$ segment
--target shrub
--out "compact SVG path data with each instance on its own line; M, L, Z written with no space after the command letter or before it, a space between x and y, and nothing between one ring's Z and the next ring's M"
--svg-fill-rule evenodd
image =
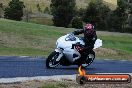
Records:
M17 0L13 0L9 2L9 7L6 7L5 10L4 16L5 18L19 21L22 20L23 13L24 3L21 1Z
M75 14L75 4L76 6L75 0L51 0L51 6L50 4L52 14L53 16L53 21L55 26L64 27L68 27L68 26L73 18Z
M79 17L74 17L72 21L72 27L78 29L84 28L83 27L83 22L81 18Z

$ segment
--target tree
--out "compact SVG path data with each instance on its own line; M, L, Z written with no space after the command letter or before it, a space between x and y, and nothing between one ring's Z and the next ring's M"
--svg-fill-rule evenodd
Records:
M0 3L0 19L2 17L3 13L3 3Z
M76 16L81 17L83 20L84 15L86 11L86 8L80 8L78 9L77 7L76 12Z
M108 6L107 6L104 4L103 4L102 0L99 0L95 1L91 1L88 6L86 10L86 12L83 18L83 21L87 23L88 22L89 22L95 25L97 29L102 30L106 30L108 26L107 19L107 17L110 11L111 11Z
M108 31L119 31L121 22L118 20L120 20L118 16L112 11L111 13L110 11L109 17L108 15L107 22L110 24L108 25L109 27Z
M97 6L98 8L97 7L98 11L98 15L99 19L98 17L99 21L97 21L97 28L100 30L108 30L108 24L109 24L107 20L108 16L111 11L109 7L102 3L101 3ZM103 26L102 27L102 25L103 25Z
M9 2L9 6L5 8L5 10L4 17L8 19L15 20L19 21L22 20L23 12L23 8L25 7L23 2L18 0L13 0Z
M129 24L132 29L132 13L130 16L129 23Z
M131 18L130 20L131 16L130 18L131 14L130 16L131 12L131 8L129 7L131 7L129 3L127 3L131 0L118 0L117 5L118 3L118 7L116 8L117 9L110 13L110 15L108 17L109 20L108 21L110 29L111 27L110 31L125 32L130 32L129 27L132 27L130 26L131 24Z
M75 14L74 15L75 11L75 3L76 5L75 0L51 0L51 6L50 4L52 14L53 16L53 22L55 26L65 27L69 27L68 26L70 23Z
M0 8L4 9L3 8L3 3L0 3Z
M124 32L125 24L126 24L127 16L129 14L126 13L127 7L123 0L118 0L118 4L117 2L118 6L114 12L114 16L115 14L117 18L116 24L114 24L119 26L117 27L115 28L118 29L118 31L123 32Z
M44 11L44 13L49 14L50 14L50 11L48 7L46 7Z
M32 13L32 9L30 8L24 8L23 13L23 19L27 22L29 22L31 18L30 16Z
M36 6L39 12L42 12L40 5L41 4L37 4Z
M132 18L131 20L132 12L132 0L124 0L125 3L127 7L127 9L128 19L127 17L128 26L132 28L131 22Z
M83 27L83 22L81 18L79 17L74 17L72 20L72 27L78 29L82 29Z
M94 2L90 2L88 8L87 6L86 12L83 18L83 21L87 23L88 22L93 23L95 25L98 19L98 11L96 7L96 4Z

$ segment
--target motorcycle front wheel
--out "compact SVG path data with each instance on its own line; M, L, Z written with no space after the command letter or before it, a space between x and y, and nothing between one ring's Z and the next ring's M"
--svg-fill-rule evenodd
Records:
M54 68L60 64L60 61L56 61L57 57L58 59L59 54L60 53L55 51L51 53L46 60L46 67L49 68Z

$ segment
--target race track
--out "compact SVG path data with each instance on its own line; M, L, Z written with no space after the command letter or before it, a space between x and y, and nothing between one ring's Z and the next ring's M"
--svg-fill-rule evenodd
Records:
M11 56L0 56L0 78L7 78L24 77L29 77L42 76L65 75L69 75L78 74L77 67L78 66L70 66L68 67L60 66L55 69L47 69L45 66L45 60L44 58L34 57L27 57ZM110 60L99 60L95 59L95 61L86 69L87 73L132 73L132 61L126 61Z

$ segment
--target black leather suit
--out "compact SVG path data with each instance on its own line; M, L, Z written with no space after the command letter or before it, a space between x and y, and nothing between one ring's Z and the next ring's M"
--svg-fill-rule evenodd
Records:
M87 36L87 35L84 29L80 30L78 30L73 32L74 35L78 35L83 33L84 34L84 38L85 46L83 48L84 51L89 52L94 48L95 41L97 40L97 37L95 29L93 33L91 34L93 35Z

